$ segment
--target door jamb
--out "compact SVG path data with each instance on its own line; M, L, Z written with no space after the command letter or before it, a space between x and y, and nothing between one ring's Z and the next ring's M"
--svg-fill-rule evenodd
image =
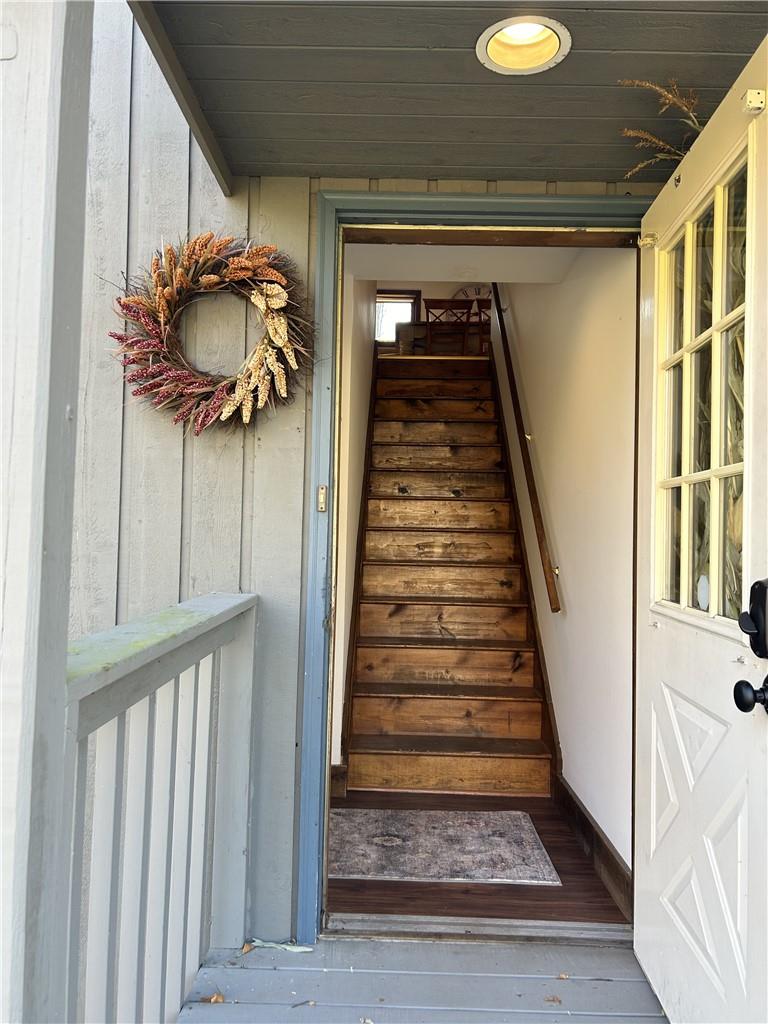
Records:
M403 193L397 194L321 191L317 193L317 242L315 288L315 316L317 328L313 373L312 448L309 460L311 507L304 509L309 518L307 567L303 590L306 612L303 688L300 714L299 781L295 869L295 935L298 943L315 944L321 925L325 821L328 796L329 757L328 694L332 588L333 523L335 516L335 474L334 457L340 315L341 227L356 224L392 224L558 228L615 227L640 228L641 219L653 198L636 196L460 195L429 193ZM328 485L327 512L318 512L313 498L319 486Z

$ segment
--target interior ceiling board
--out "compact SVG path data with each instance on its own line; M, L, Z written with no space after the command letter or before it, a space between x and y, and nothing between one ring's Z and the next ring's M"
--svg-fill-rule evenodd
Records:
M585 250L578 248L561 248L498 246L470 246L403 244L398 246L360 243L345 246L345 268L356 278L383 281L478 282L494 280L503 283L558 283L564 279L579 254Z
M630 141L620 137L621 126L641 127L678 142L682 131L674 116L659 117L654 96L618 86L618 78L678 79L681 87L699 90L701 114L710 114L756 48L768 28L768 0L738 3L701 0L607 0L603 2L477 3L163 2L154 6L209 123L235 174L496 178L618 180L639 158ZM520 13L539 13L562 20L572 33L573 49L562 63L543 74L523 77L497 75L480 65L473 51L477 37L492 21ZM644 180L664 180L669 164L643 173Z

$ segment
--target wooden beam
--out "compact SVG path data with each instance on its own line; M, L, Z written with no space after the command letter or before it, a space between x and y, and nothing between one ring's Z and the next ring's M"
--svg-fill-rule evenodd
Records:
M232 174L227 161L211 129L172 44L161 22L153 3L148 0L128 0L128 5L138 26L145 38L206 160L224 195L229 196L233 194Z
M594 247L625 248L635 247L638 232L635 227L595 230L571 228L542 229L505 227L493 228L458 227L454 228L413 225L385 225L377 226L353 225L343 227L343 239L345 243L390 244L524 246L590 248Z

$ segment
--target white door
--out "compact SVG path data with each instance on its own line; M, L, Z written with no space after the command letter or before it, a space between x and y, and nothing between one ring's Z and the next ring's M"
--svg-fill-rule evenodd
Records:
M766 339L768 274L768 113L746 108L759 105L760 96L747 90L767 90L768 45L765 41L644 218L641 281L636 756L635 951L672 1022L768 1022L768 716L760 705L748 715L734 705L733 686L740 678L759 688L768 672L768 662L753 655L735 620L746 606L751 582L768 577L768 343Z

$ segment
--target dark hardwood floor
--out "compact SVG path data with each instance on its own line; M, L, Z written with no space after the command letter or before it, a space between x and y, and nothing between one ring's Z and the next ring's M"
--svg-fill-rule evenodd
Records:
M547 798L522 798L403 793L358 792L332 800L332 807L387 807L431 809L520 810L528 812L562 881L558 887L481 883L476 884L369 881L350 879L329 879L327 891L328 912L479 917L506 919L607 923L626 923L626 919L595 872L590 859L583 851L576 836L562 817L553 801Z

